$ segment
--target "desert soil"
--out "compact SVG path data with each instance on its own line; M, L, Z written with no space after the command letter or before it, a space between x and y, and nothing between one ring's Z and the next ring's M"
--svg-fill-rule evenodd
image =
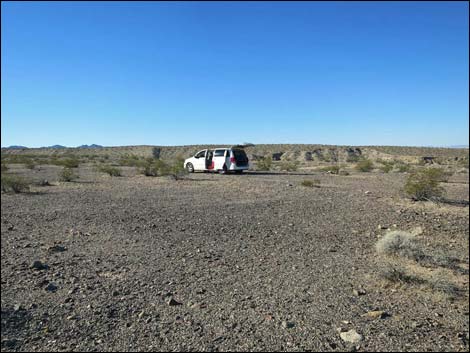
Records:
M55 180L59 167L41 166L33 172L16 164L11 172L50 180L51 186L33 188L31 193L1 195L1 329L2 351L195 351L323 351L348 350L371 351L468 351L469 309L468 296L469 232L468 206L413 203L405 199L401 191L405 176L401 174L364 173L342 176L319 173L248 173L241 175L193 174L181 181L137 175L132 168L123 168L125 176L113 178L94 172L90 166L80 166L80 180L64 184ZM426 287L385 282L378 273L381 261L373 246L388 228L408 230L421 227L420 242L430 251L444 252L457 259L461 270L448 270L449 276L460 288L460 295L451 297ZM450 198L469 200L468 174L444 184ZM343 341L339 333L354 329L363 339L353 343ZM301 185L303 179L320 179L321 188L308 188ZM385 314L375 318L363 314L379 310ZM45 268L32 268L34 261L40 261Z

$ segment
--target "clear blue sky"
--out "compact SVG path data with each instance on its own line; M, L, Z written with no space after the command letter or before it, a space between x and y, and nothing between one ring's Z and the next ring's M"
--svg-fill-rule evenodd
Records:
M94 143L111 146L144 144L167 145L218 143L311 143L357 145L452 145L469 144L469 6L467 2L378 3L312 2L163 3L153 2L79 3L62 2L2 2L1 29L1 146L16 144L34 147L56 144L71 146Z

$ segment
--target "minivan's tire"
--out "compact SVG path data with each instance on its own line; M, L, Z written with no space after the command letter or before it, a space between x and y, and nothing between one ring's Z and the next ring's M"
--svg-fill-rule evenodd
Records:
M193 163L187 163L186 168L186 169L189 173L193 173L194 172L194 168L192 164Z

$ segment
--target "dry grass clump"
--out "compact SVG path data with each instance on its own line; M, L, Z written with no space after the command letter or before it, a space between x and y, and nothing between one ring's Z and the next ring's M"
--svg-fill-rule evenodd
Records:
M70 182L79 178L79 176L78 175L74 173L72 169L68 167L64 167L60 173L59 174L59 180L65 182Z
M362 159L364 160L361 160L356 164L355 169L361 172L370 172L374 167L374 165L372 161L367 159Z
M301 183L302 186L309 187L315 187L319 188L320 187L321 181L318 179L311 180L307 179L304 179Z
M101 166L97 169L101 172L108 174L109 176L116 177L121 176L121 170L118 168L107 165L103 165L105 166Z
M18 193L25 192L30 190L30 186L28 181L21 177L14 175L3 175L2 173L1 178L1 191L4 192L11 192Z
M259 159L256 164L256 169L259 171L267 171L271 170L272 164L272 159L270 156L266 156Z
M407 232L397 230L389 232L382 238L376 243L376 251L380 254L391 256L400 256L417 261L424 256L423 250L419 244L416 241L414 236Z

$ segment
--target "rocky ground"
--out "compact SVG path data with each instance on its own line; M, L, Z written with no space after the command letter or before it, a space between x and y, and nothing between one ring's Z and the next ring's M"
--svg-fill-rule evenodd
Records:
M355 173L347 177L320 173L248 173L241 175L194 174L181 181L137 175L132 168L123 168L125 176L112 178L95 172L88 166L80 167L80 180L62 184L54 179L60 167L42 166L34 172L16 165L10 172L49 179L51 186L34 187L31 193L1 195L1 351L153 351L270 351L337 351L348 350L371 351L468 351L469 309L468 265L469 261L469 206L413 203L402 196L403 174ZM419 241L430 253L445 254L455 260L453 267L428 266L425 270L431 273L446 272L446 279L457 285L458 291L452 294L420 284L385 281L379 273L383 260L375 251L375 244L388 228L406 230L419 229ZM468 173L443 184L452 199L469 200ZM307 188L301 185L303 179L320 179L320 187Z

